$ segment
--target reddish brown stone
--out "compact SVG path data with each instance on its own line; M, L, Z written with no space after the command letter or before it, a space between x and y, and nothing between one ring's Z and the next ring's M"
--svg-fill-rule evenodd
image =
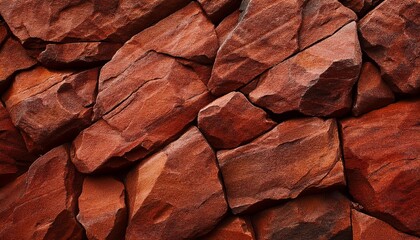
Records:
M361 35L361 41L364 51L379 65L384 80L388 82L391 88L396 92L416 95L420 93L420 53L419 30L420 20L419 16L420 8L420 4L418 0L387 0L359 21L359 28Z
M365 13L373 7L383 1L381 0L340 0L341 3L345 6L351 9L360 15Z
M336 192L332 193L322 194L302 197L291 201L281 206L269 209L257 214L253 219L254 228L257 239L264 240L280 239L297 240L320 240L329 239L352 240L350 216L350 202L344 196Z
M323 120L316 118L306 118L304 119L290 120L280 124L272 130L248 144L232 150L221 151L217 154L226 190L228 201L233 213L240 213L266 201L295 198L302 192L309 189L318 189L345 184L336 122L332 120Z
M38 56L38 60L45 66L53 68L70 68L85 67L83 68L94 66L105 62L111 59L114 54L122 45L117 43L97 42L85 42L83 43L53 44L48 44L43 52Z
M332 34L341 27L357 17L351 10L344 7L335 0L311 0L303 4L303 0L281 0L277 1L261 0L244 1L245 9L238 24L220 48L216 58L211 79L208 86L212 93L216 95L222 95L243 86L268 69L282 61L296 52Z
M85 177L83 184L82 192L78 200L79 212L77 219L83 226L86 231L87 239L101 239L106 240L119 239L123 239L126 223L126 213L124 185L121 182L110 177Z
M353 240L376 240L380 239L397 240L415 240L419 238L412 236L402 233L398 231L388 224L378 219L362 213L352 209L352 220Z
M257 105L268 109L279 114L294 111L299 111L304 114L315 116L341 116L351 110L352 98L352 88L358 77L362 62L361 52L358 40L357 33L356 24L353 22L344 27L332 36L289 59L277 65L262 76L256 89L249 94L250 100Z
M207 235L200 238L202 240L255 240L254 233L253 234L252 224L248 218L238 217L229 217L223 221L213 230Z
M241 4L241 0L198 0L204 10L209 18L214 22L217 23L219 22L236 9L239 8L240 4Z
M0 239L82 239L82 228L77 222L75 218L76 204L78 194L80 190L80 178L69 160L68 149L63 145L52 150L35 161L29 169L28 173L22 176L14 183L19 189L14 188L13 193L4 197L7 207L0 213L2 225L0 232ZM18 182L26 176L24 184Z
M81 133L73 143L73 155L72 159L79 171L86 173L120 167L133 161L137 161L178 135L189 123L195 119L200 109L209 103L212 99L203 83L195 72L181 64L176 59L154 52L149 52L134 63L132 67L116 78L109 81L105 81L100 89L95 108L96 113L106 113L101 119Z
M238 92L233 92L217 99L202 109L200 111L198 115L198 127L212 146L218 149L234 148L252 139L265 132L276 125L275 121L270 120L267 113L251 104L244 95Z
M29 150L34 151L43 151L60 144L75 136L79 131L91 123L92 105L95 100L95 91L98 73L98 69L93 69L80 72L73 72L67 71L63 72L51 71L41 67L38 67L30 71L24 72L17 75L11 87L3 97L13 123L23 131L23 136Z
M220 47L223 44L228 37L229 33L231 33L237 24L239 20L240 12L239 10L236 10L228 16L217 26L216 31L218 38Z
M370 62L367 62L363 64L359 79L357 85L357 91L354 105L352 111L353 115L357 116L382 107L394 102L394 95L390 88L382 81L380 73L378 69Z
M5 23L0 21L0 47L7 38L8 36L8 33Z
M18 130L14 126L6 109L5 109L0 102L0 187L4 185L12 180L25 170L28 166L36 157L29 153L28 152L23 139Z
M126 235L127 240L135 239L140 240L144 239L153 240L191 239L207 232L215 226L225 213L227 209L221 184L219 180L215 156L212 150L198 130L194 126L178 139L159 152L146 159L129 173L126 179L126 184L128 196L129 222Z
M420 183L419 175L420 167L420 100L414 100L392 104L381 109L370 112L358 118L352 118L342 121L342 129L344 156L349 189L356 202L360 203L368 213L383 219L402 231L415 233L420 236L420 191L418 187Z
M29 57L26 52L24 48L15 40L11 38L9 38L0 49L0 92L4 91L8 85L9 81L13 74L18 71L26 69L31 67L36 64L36 61Z
M0 0L0 14L8 24L11 30L20 40L26 44L38 43L39 41L52 42L87 41L97 41L110 40L116 42L126 42L130 37L169 15L189 3L191 1L185 0L173 0L169 1L161 0L152 0L100 1L81 1L65 0L58 2L51 0L28 0L24 2L20 0Z

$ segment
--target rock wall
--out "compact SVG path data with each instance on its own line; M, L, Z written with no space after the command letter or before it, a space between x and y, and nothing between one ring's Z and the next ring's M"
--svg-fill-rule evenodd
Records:
M338 239L379 240L420 239L420 2L416 0L129 0L61 0L0 0L0 240L44 239L169 240L186 239L229 240Z

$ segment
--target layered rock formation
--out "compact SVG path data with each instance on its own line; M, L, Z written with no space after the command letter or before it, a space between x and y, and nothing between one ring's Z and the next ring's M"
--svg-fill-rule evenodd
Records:
M0 240L54 240L59 239L88 240L173 240L192 239L215 240L276 240L285 239L308 240L345 240L420 239L420 61L420 3L416 0L126 0L89 1L76 0L0 0Z

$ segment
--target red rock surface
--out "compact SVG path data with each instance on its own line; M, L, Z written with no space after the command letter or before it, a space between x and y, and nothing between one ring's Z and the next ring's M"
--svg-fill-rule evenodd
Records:
M234 10L238 8L241 3L241 0L198 0L207 15L213 22L218 23L228 15Z
M13 123L22 130L24 139L29 150L34 151L44 151L60 144L75 136L79 131L91 123L92 108L95 98L95 93L98 74L98 69L93 69L80 72L65 71L61 72L54 71L50 71L42 67L38 67L32 70L20 73L16 78L11 87L3 97Z
M186 5L190 1L184 0L174 0L170 1L158 0L143 0L139 1L135 0L98 2L96 1L76 1L68 0L57 2L53 0L30 0L23 2L19 0L0 0L0 14L7 22L11 30L20 40L26 44L38 43L39 41L52 42L89 41L95 41L110 40L116 42L123 42L127 40L135 34Z
M379 239L400 240L415 240L419 238L412 236L399 232L388 224L378 219L352 209L352 220L353 240L375 240Z
M330 239L351 240L350 203L344 196L334 191L334 193L306 196L293 200L283 205L263 211L257 214L252 219L257 239L263 240L280 239L300 240L313 239Z
M233 92L217 99L202 109L200 111L198 115L198 127L203 133L206 138L213 147L220 149L234 148L260 135L276 125L274 121L270 120L267 113L251 104L242 93L237 92Z
M8 212L10 214L4 214L7 210L1 213L3 223L0 232L0 239L82 239L82 228L76 221L75 216L77 197L80 190L80 178L69 160L68 149L63 145L52 150L35 161L28 170L24 184L20 183L21 178L18 179L17 186L25 189L15 189L15 194L4 197L6 202L12 200L15 204L8 204L8 208L14 209Z
M337 32L336 34L274 67L261 77L257 87L249 95L251 101L257 105L268 109L278 114L293 111L299 111L304 114L315 116L341 116L348 112L351 108L352 101L351 96L352 88L358 77L362 62L360 48L357 36L356 24L354 22L347 25ZM331 46L337 46L332 49Z
M106 240L117 239L122 239L124 235L127 212L125 204L125 193L123 183L110 177L86 177L83 182L82 191L78 201L79 212L76 219L82 224L85 229L88 239L102 239Z
M126 179L128 197L129 223L127 228L126 239L145 239L149 240L160 239L190 239L205 233L213 228L225 213L227 209L221 184L218 177L218 170L214 153L197 128L190 128L185 134L159 152L146 159L129 173Z
M0 47L7 38L8 36L8 31L4 22L0 21Z
M211 78L207 85L213 94L222 95L243 86L263 72L287 58L299 50L299 46L306 47L313 43L334 33L337 29L357 17L335 0L324 1L316 0L309 1L304 6L303 1L297 0L262 1L251 0L244 2L246 6L238 24L218 51ZM300 40L300 36L307 36L306 40Z
M9 38L3 45L0 49L0 92L3 92L7 87L10 81L10 78L17 72L31 67L36 64L36 61L29 57L26 52L24 48L19 44L19 42L11 38Z
M373 64L369 62L364 62L357 85L357 90L355 98L355 102L352 109L353 115L358 116L368 112L385 106L393 102L395 98L393 93L386 83L383 82L379 71Z
M217 26L216 31L218 38L220 47L223 44L233 30L239 21L240 11L238 10L232 13L228 16Z
M358 118L351 118L341 122L342 130L345 165L350 193L358 203L362 205L366 211L386 221L401 231L410 232L420 235L420 207L418 203L420 199L420 191L418 187L420 181L418 173L420 169L420 163L419 159L420 153L420 100L414 101L404 101L389 105L384 108L373 111Z
M230 217L221 222L218 226L207 235L199 239L206 240L236 240L234 239L241 240L255 240L251 222L249 218L235 217Z
M306 118L283 122L272 130L248 144L232 150L219 151L217 155L224 181L228 202L230 207L234 213L239 213L247 210L258 204L270 200L277 200L295 198L304 191L310 189L320 189L345 184L336 122L332 120L323 120L316 118Z
M359 14L363 14L371 8L381 2L383 1L381 0L340 0L341 3L345 6L351 9L355 12Z
M115 53L122 45L117 43L95 42L84 42L82 43L52 44L48 44L45 49L38 57L38 61L45 66L53 68L71 68L95 66L110 60Z
M380 66L381 72L384 78L396 92L417 95L420 93L420 62L419 54L420 44L418 40L420 38L418 26L420 25L419 15L420 7L420 3L416 0L387 0L359 21L359 28L361 35L361 42L366 53Z

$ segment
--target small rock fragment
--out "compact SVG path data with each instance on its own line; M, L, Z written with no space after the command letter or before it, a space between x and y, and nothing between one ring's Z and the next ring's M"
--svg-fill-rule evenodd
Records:
M241 3L241 0L198 0L198 1L201 5L209 18L215 23L218 23L236 9L238 9Z
M208 234L200 238L202 240L255 240L251 220L245 217L229 217L223 221L213 230Z

